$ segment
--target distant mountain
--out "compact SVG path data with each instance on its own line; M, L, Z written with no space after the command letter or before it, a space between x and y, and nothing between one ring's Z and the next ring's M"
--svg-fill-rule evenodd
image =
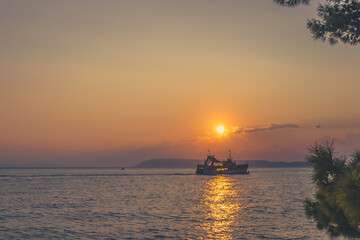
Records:
M186 159L152 159L141 162L133 167L135 168L196 168L196 164L203 164L204 160ZM302 161L292 162L275 162L263 160L252 160L248 161L236 161L242 163L246 162L249 163L249 168L273 168L294 167L308 167L307 163Z

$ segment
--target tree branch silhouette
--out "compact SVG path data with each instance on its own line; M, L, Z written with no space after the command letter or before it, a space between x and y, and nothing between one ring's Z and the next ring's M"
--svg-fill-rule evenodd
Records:
M326 0L325 3L319 4L317 9L318 17L308 20L307 27L312 34L314 39L317 40L328 41L332 45L336 44L340 42L351 45L357 45L360 41L360 2L357 0ZM281 6L290 7L295 7L299 5L309 5L311 0L273 0Z

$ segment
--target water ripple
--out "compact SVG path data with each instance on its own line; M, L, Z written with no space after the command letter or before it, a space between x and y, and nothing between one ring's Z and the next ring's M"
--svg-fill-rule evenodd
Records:
M314 223L306 219L302 205L304 197L309 196L313 193L311 182L311 171L307 169L254 169L250 175L226 176L195 176L193 169L175 170L159 169L155 170L131 169L0 169L0 239L175 239L327 239L326 235L315 228Z

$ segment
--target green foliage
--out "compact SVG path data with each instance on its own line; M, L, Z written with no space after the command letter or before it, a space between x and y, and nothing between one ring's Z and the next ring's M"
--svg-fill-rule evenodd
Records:
M318 8L318 19L314 18L308 21L307 26L313 35L314 39L322 39L324 42L327 38L330 44L335 44L340 41L346 44L355 45L360 42L360 3L356 0L349 0L345 1L335 0L328 0L325 4L321 4Z
M355 228L359 226L360 220L360 151L354 154L352 163L350 165L342 175L337 183L335 187L336 200L339 207L343 209L346 216L351 226Z
M310 0L274 0L276 3L282 6L290 7L294 7L302 4L304 5L308 5L310 4Z
M318 14L318 18L313 18L307 21L307 26L312 34L314 39L319 39L323 41L327 40L332 45L341 42L346 44L355 45L360 42L360 2L357 0L326 0L325 4L320 4L317 10ZM311 1L302 0L273 0L281 6L288 6L293 7L301 4L308 5Z
M307 158L308 163L313 167L313 181L317 187L317 191L313 200L306 199L304 204L307 217L315 220L318 229L325 230L333 237L342 236L356 238L360 238L360 152L357 152L348 158L339 155L335 153L334 145L334 141L327 140L320 144L316 143L308 148L309 154Z

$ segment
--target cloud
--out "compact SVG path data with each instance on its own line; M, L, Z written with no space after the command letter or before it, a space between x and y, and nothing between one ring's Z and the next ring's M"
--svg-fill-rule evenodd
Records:
M281 124L273 123L268 126L264 127L252 128L242 128L238 126L234 126L226 129L225 130L221 135L214 135L214 133L208 132L203 136L197 136L195 142L200 143L209 143L222 142L228 137L241 137L246 136L253 133L260 132L270 131L279 129L294 128L300 128L299 125L295 124Z
M269 124L271 125L267 127L251 128L243 128L239 129L233 133L236 133L234 134L252 133L256 132L267 131L279 129L288 128L299 128L299 126L295 124Z

